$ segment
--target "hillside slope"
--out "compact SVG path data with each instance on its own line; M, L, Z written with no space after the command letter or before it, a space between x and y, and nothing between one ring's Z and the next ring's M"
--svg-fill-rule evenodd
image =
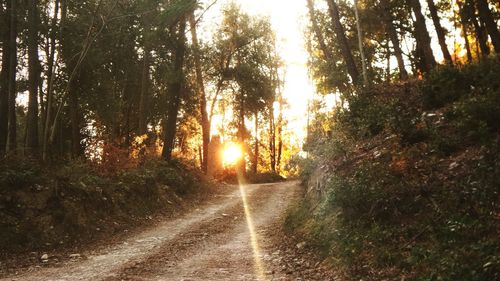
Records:
M292 210L287 221L288 229L306 238L322 252L339 270L339 274L346 280L360 279L369 280L410 280L498 280L500 276L500 199L500 70L500 60L492 60L460 68L442 67L428 76L425 80L378 86L348 100L349 108L335 113L328 120L328 132L315 132L314 143L309 144L311 158L304 163L303 179L309 188L301 205Z
M85 162L77 162L47 168L33 161L1 161L0 169L0 259L10 259L15 252L27 252L39 250L51 250L58 247L73 247L85 241L94 241L105 238L119 231L143 224L152 218L155 213L162 212L167 214L184 209L186 198L199 194L207 193L210 184L198 170L191 169L179 162L171 164L158 160L152 160L139 166L113 174L103 174L99 169Z

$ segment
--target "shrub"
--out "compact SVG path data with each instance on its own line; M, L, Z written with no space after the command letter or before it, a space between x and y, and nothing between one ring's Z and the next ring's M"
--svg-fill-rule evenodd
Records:
M34 161L28 160L22 160L15 158L10 157L0 163L0 190L4 189L11 190L15 190L30 187L34 185L43 183L41 176L42 174L42 170L40 165Z
M458 113L459 117L456 121L459 128L465 131L473 132L478 130L480 134L485 132L479 131L484 129L492 133L500 133L500 90L496 91L492 91L480 96L476 96L462 102L457 106L456 110Z
M341 111L336 115L336 121L351 135L357 138L365 138L374 136L380 133L384 128L388 113L388 108L386 105L382 105L376 102L372 98L374 93L368 92L364 92L359 95L351 97L348 101L349 104L349 108Z
M460 99L465 96L482 95L494 92L500 90L500 79L498 79L500 71L500 58L490 58L476 64L470 64L460 68L448 65L439 67L430 73L422 84L421 88L423 95L423 102L425 109L434 109L441 108Z
M426 109L433 109L440 108L452 102L456 101L468 93L471 89L471 82L467 76L459 69L455 67L446 65L448 66L441 66L430 73L426 78L422 85L423 99L423 104Z

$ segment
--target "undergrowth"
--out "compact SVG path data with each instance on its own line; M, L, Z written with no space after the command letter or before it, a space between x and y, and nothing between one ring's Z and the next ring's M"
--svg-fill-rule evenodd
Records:
M183 204L182 197L200 192L210 185L200 172L180 162L169 163L152 159L134 168L111 174L103 174L99 167L84 161L78 161L50 166L45 166L37 162L24 159L8 159L0 163L0 247L3 253L25 249L37 249L62 244L71 244L73 240L93 238L100 233L113 233L118 229L142 222L158 211L166 211L180 208Z
M320 199L308 198L291 210L287 220L287 228L304 236L334 263L345 279L382 280L459 280L499 280L500 264L499 218L500 210L500 79L500 60L492 59L480 64L469 65L459 68L447 66L439 68L423 80L376 87L349 99L349 108L335 113L330 119L332 132L321 140L309 145L311 158L303 170L306 180L313 174L312 169L327 165L332 168Z

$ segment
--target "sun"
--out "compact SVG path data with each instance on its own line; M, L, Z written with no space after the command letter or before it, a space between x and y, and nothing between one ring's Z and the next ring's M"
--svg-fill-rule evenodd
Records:
M224 166L232 166L236 165L238 161L242 158L243 154L242 149L240 145L236 143L229 143L225 145L223 152L223 162Z

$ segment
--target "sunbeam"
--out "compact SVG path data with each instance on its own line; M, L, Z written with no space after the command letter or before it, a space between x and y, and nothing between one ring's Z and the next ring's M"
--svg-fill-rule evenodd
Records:
M259 281L263 281L267 280L267 279L264 273L264 265L262 264L260 251L257 234L256 233L252 217L246 196L245 185L242 180L240 176L238 176L239 187L244 209L248 229L250 236L250 240L252 248L254 259L254 265L256 276Z

